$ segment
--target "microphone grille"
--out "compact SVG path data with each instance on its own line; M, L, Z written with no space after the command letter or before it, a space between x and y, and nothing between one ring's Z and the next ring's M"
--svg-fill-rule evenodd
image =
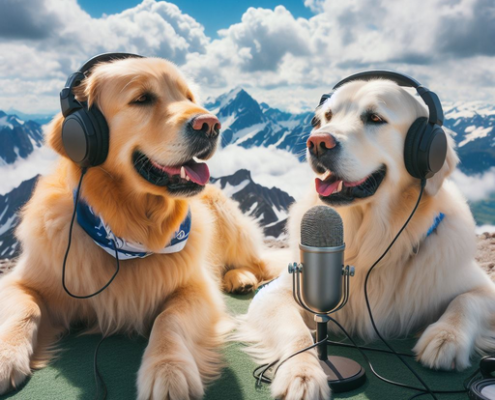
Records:
M333 209L327 206L315 206L305 213L301 222L301 244L314 247L337 247L343 245L343 224L340 215Z

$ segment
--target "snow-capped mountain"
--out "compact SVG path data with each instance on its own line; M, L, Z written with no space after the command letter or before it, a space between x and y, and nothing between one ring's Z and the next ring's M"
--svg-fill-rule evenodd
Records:
M207 102L206 106L218 116L222 123L222 145L236 144L245 148L260 147L275 148L284 150L297 155L302 161L305 156L306 141L311 131L310 121L313 113L307 112L294 114L271 108L267 103L259 103L244 90L238 88ZM8 114L0 110L0 174L14 168L15 183L0 196L0 258L16 256L18 249L12 233L18 222L17 211L29 198L36 179L32 177L49 169L43 167L51 156L32 158L41 152L33 152L37 147L44 151L41 125L31 119L38 117L42 123L47 121L48 116L36 116L24 114L22 118L18 112ZM495 107L474 102L463 104L444 104L445 126L453 131L461 160L460 169L468 175L485 171L495 165ZM230 175L216 178L212 178L212 182L222 188L226 194L238 202L243 212L253 216L263 228L266 236L282 238L287 215L288 206L295 200L289 194L275 187L269 188L254 182L249 171L241 169ZM479 224L494 224L495 194L488 199L470 204ZM20 172L19 166L28 167L30 174ZM273 184L277 185L277 177L273 177Z
M455 134L454 138L457 144L457 151L461 160L460 168L467 174L482 172L495 165L495 106L490 106L482 104L478 102L469 103L446 105L444 110L445 114L445 126L451 129Z
M24 121L33 121L39 124L40 125L44 125L50 122L54 116L56 114L54 113L32 114L28 114L24 113L21 111L14 109L11 107L6 112L7 114L14 115L23 120Z
M265 236L277 238L284 234L284 229L288 214L288 208L296 200L287 193L275 187L269 188L259 185L253 181L250 171L242 169L232 175L219 178L211 178L211 182L223 190L226 195L238 202L241 210L255 219L264 230Z
M0 259L5 258L11 258L16 256L19 251L19 247L14 235L14 231L19 222L19 218L18 213L20 208L30 199L37 177L33 178L23 182L20 186L3 196L0 195Z
M213 100L208 101L205 106L218 117L222 124L222 146L234 143L247 148L255 146L273 146L277 148L288 149L292 152L296 152L292 146L291 136L297 135L307 129L312 113L292 114L271 108L265 103L260 104L255 100L243 89L237 88ZM294 142L299 142L298 138L295 138Z
M310 123L313 113L309 112L293 114L272 108L266 103L260 104L243 89L238 88L207 102L206 107L218 116L222 124L223 146L234 143L246 148L257 146L273 147L285 150L295 154L302 160L305 156L306 142L311 130ZM495 133L494 129L495 113L495 107L474 102L462 104L448 104L444 105L445 117L445 126L454 132L461 163L460 167L463 172L470 174L484 171L495 165Z
M24 121L15 115L9 115L0 110L0 165L13 164L17 159L21 158L25 159L37 147L41 147L43 143L43 135L41 125L33 121Z

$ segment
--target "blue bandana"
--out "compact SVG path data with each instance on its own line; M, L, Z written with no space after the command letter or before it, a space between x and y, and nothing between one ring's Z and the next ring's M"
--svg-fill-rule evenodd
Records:
M169 244L162 249L156 252L152 252L147 249L140 243L129 241L114 235L110 228L93 210L90 206L80 198L77 207L77 222L81 227L94 241L94 242L108 253L115 257L114 243L116 244L119 259L123 260L137 258L143 258L155 253L166 254L178 252L182 250L185 246L189 236L191 225L191 212L190 210L178 229L174 234Z
M435 218L433 224L429 229L426 236L428 237L429 236L434 232L435 232L438 227L443 220L445 216L446 215L440 212Z

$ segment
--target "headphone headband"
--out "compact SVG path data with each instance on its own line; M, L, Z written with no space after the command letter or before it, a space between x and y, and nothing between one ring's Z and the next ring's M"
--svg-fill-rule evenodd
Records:
M405 166L410 175L419 179L426 179L430 178L441 169L445 162L448 144L446 135L442 128L444 117L443 110L438 96L412 77L396 72L384 70L372 70L354 74L347 77L336 83L331 93L323 94L320 100L319 107L332 96L335 90L352 81L359 80L369 81L375 79L385 79L390 80L403 87L410 87L415 88L418 94L423 100L429 111L428 118L423 117L417 118L409 128L405 138L404 149L404 160Z
M349 82L357 80L363 80L367 81L375 79L386 79L394 82L403 87L411 87L416 89L418 94L423 100L427 106L429 111L428 122L434 124L441 126L443 125L444 117L443 110L439 99L437 95L424 86L417 80L407 75L391 71L383 70L372 70L370 71L360 72L347 77L338 82L332 89L335 90ZM331 95L323 95L319 105L321 105Z
M112 61L117 60L131 58L145 58L142 56L137 54L131 53L114 53L110 52L108 53L103 53L95 56L87 60L83 65L78 71L83 74L85 74L94 67L97 63L103 63Z
M103 53L93 57L86 61L80 69L69 77L64 87L60 93L61 110L64 117L66 117L75 111L82 108L82 106L75 98L73 92L73 88L78 86L85 77L88 72L97 64L117 60L131 58L144 58L140 55L131 53Z
M61 132L63 147L68 158L82 167L91 167L99 165L103 163L108 155L109 147L109 128L104 116L95 103L89 108L87 102L79 102L75 97L74 90L87 76L89 72L96 64L108 62L115 60L131 58L143 58L143 56L130 53L104 53L95 56L86 61L81 68L70 76L60 94L60 99L61 109L64 119Z

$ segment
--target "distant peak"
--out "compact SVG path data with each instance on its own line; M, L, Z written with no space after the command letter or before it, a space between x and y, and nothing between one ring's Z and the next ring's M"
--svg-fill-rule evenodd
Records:
M241 169L237 171L231 176L234 178L243 179L243 180L247 179L251 181L252 181L251 173L249 170L245 169Z

